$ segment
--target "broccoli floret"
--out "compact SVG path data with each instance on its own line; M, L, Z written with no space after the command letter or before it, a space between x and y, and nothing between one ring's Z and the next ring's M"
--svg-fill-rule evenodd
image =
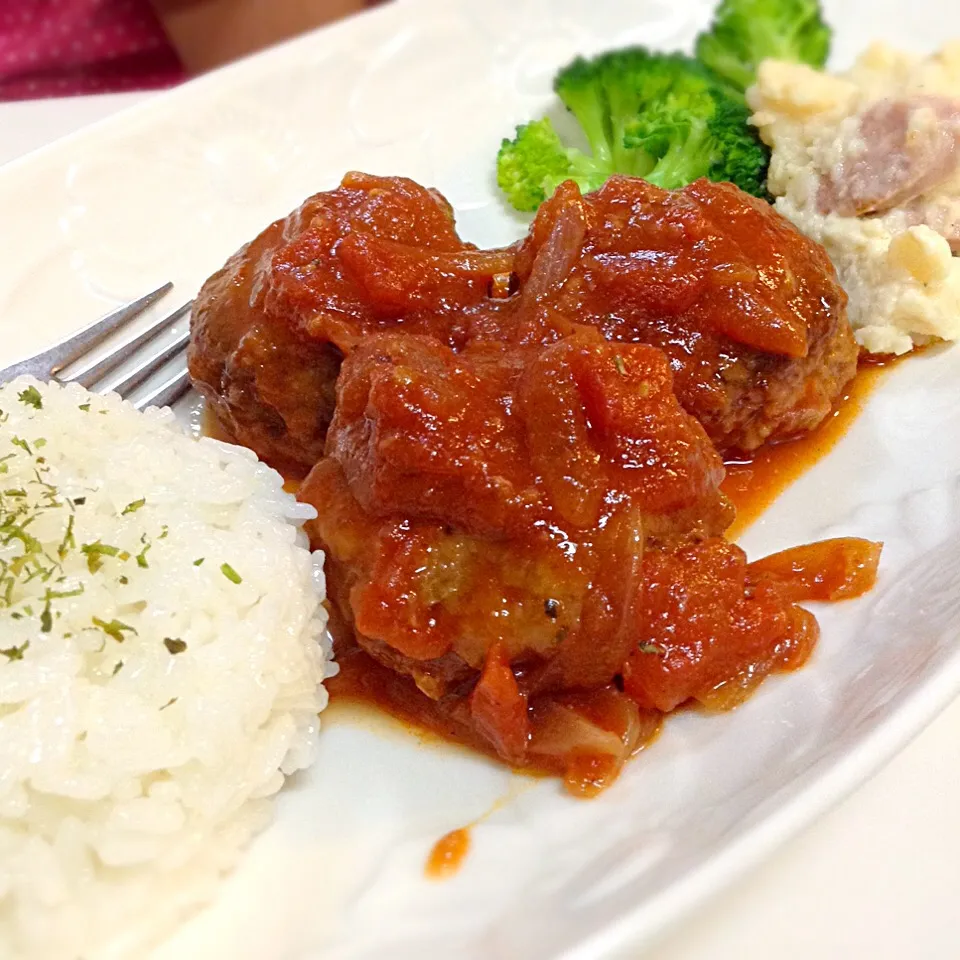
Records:
M519 127L513 140L503 139L496 164L498 184L514 207L519 211L532 212L565 180L574 179L583 193L597 189L613 171L609 161L602 163L576 150L565 148L549 119L545 118Z
M654 162L644 176L649 181L668 190L678 188L706 174L713 164L713 140L709 131L709 123L715 112L715 104L709 94L680 95L669 93L642 113L625 131L625 144L646 153Z
M558 73L554 86L560 98L579 121L590 145L591 155L565 146L548 118L518 127L515 139L503 141L497 161L497 182L517 210L533 211L566 179L574 179L584 193L597 189L613 172L642 177L666 189L676 189L701 177L732 182L749 193L765 197L764 185L769 153L747 121L749 113L741 95L729 91L701 64L681 54L658 54L636 47L604 54L591 60L578 59Z
M741 95L731 92L698 62L680 54L654 54L640 47L607 53L590 60L579 58L558 73L555 83L556 92L583 127L592 154L565 147L548 118L519 127L515 139L503 141L498 159L498 182L513 206L522 211L534 211L564 179L574 179L585 193L597 188L614 172L643 177L664 188L675 189L704 176L717 180L730 180L750 193L765 197L764 182L769 153L748 123L748 112Z
M644 151L656 160L653 167L644 174L645 179L666 189L677 189L701 177L732 182L745 191L758 196L765 196L765 176L770 154L748 123L749 113L744 103L715 84L708 81L698 88L692 84L688 90L669 92L658 102L645 109L624 134L626 144Z
M737 90L743 93L755 80L757 67L763 59L773 58L805 63L820 69L825 64L829 51L832 33L823 18L819 0L722 0L710 30L697 38L696 51L698 59Z
M625 142L626 132L635 124L637 117L672 92L689 93L705 89L711 81L708 74L697 61L681 54L654 53L641 46L607 52L589 60L579 58L558 73L554 82L554 90L583 128L594 156L618 173L641 176L651 169L655 159Z
M710 130L717 143L717 150L714 161L707 175L710 180L731 182L747 193L767 200L771 199L766 187L767 172L770 159L770 150L760 139L757 129L748 123L750 111L744 103L729 97L718 99L716 113L710 124Z
M694 61L681 56L652 54L642 47L610 52L591 59L579 57L558 72L554 81L555 92L578 121L587 138L591 154L564 146L551 122L546 118L518 127L514 140L503 139L498 157L498 183L516 210L533 211L566 179L574 179L585 193L596 189L614 172L640 176L653 167L654 159L644 151L624 145L626 130L635 120L642 105L660 97L686 72L695 69Z
M579 57L559 71L554 80L554 90L567 108L576 118L585 133L595 160L601 166L612 169L615 154L619 149L619 144L615 142L610 125L610 114L603 82L603 65L601 59L589 60Z

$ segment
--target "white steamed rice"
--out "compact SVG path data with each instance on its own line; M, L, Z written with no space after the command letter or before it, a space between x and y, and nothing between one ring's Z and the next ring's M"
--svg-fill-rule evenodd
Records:
M184 435L169 410L140 413L119 400L23 378L0 389L0 804L0 958L87 959L143 955L145 946L189 910L212 895L218 880L269 816L270 800L288 775L312 762L325 695L321 680L335 672L325 640L321 557L310 554L300 525L314 513L283 491L281 478L242 448Z

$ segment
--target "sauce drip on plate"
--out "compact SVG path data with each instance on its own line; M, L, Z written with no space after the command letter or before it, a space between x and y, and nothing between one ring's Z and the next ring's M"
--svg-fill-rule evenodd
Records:
M471 842L470 827L463 827L449 832L439 839L434 845L428 858L425 870L427 877L436 880L446 879L457 872L460 868L470 848Z
M728 539L735 540L774 503L778 496L831 451L857 418L874 389L890 366L889 362L879 363L874 361L861 364L856 377L847 387L841 400L830 415L815 430L796 440L762 447L749 459L733 460L726 463L727 474L722 486L723 491L736 508L737 518L727 534Z
M374 705L418 731L426 731L492 756L494 752L488 742L479 736L467 717L439 701L422 696L412 680L385 667L356 646L350 628L342 622L331 604L331 629L335 636L340 673L327 684L334 701ZM772 445L761 449L752 460L728 464L724 492L737 507L738 517L734 537L758 517L784 489L827 454L852 424L881 375L883 368L874 364L863 366L832 415L817 429L800 440ZM469 828L447 834L437 842L429 859L427 874L439 878L454 873L470 846ZM612 778L572 768L567 771L568 788L578 795L591 796ZM743 684L738 680L727 685L709 706L717 710L737 705L755 684ZM642 713L633 753L655 740L661 726L659 713ZM210 416L205 421L205 431L223 440L230 440ZM530 774L558 772L533 760L523 765ZM805 654L784 661L778 669L796 669L806 658ZM620 734L615 718L604 717L601 726ZM803 648L808 653L815 639Z

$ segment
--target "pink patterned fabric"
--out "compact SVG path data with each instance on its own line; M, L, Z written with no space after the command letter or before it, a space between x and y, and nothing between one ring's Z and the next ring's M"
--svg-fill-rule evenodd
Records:
M0 101L159 88L171 85L185 78L183 68L148 0L0 0Z

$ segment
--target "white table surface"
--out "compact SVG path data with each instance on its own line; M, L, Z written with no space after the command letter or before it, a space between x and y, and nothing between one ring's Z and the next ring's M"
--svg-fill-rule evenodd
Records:
M647 956L652 960L907 960L958 960L960 953L960 825L960 704L958 700L881 772L820 821L779 851L771 860L735 884L671 934ZM0 104L0 164L141 100L144 93Z

